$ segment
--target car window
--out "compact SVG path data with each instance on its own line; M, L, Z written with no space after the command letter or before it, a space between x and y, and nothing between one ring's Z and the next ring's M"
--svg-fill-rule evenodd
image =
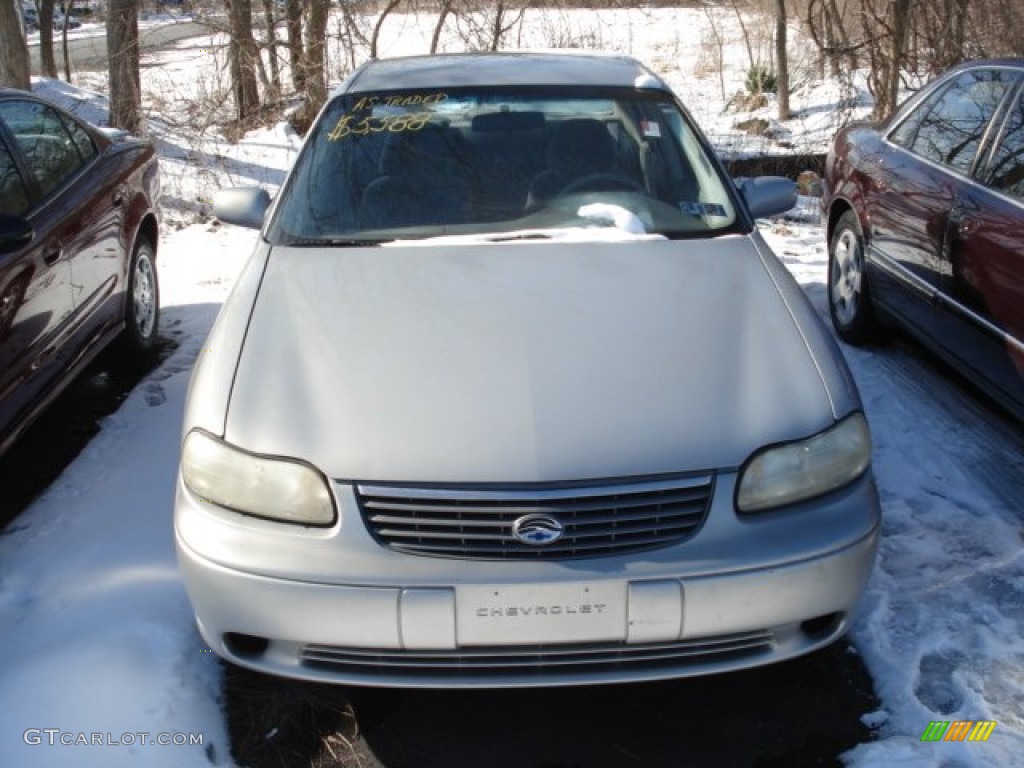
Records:
M988 184L994 188L1018 198L1024 200L1024 92L1022 92L1008 118L1002 136L994 154L988 177Z
M1009 88L1013 85L1015 75L1005 70L980 70L962 73L950 83L933 99L924 102L920 107L924 112L912 141L906 145L912 152L966 174L970 169L988 124ZM893 136L899 141L909 141L906 131L897 130Z
M0 141L0 213L17 216L24 214L28 210L30 205L29 198L22 179L10 153L4 144Z
M80 125L73 120L63 117L63 121L74 144L83 162L87 162L97 155L98 151L92 138Z
M94 149L86 156L74 139L67 126L55 110L39 102L10 100L0 103L0 118L5 122L18 145L44 197L48 196L59 188L82 169L95 153ZM90 141L87 148L93 148Z
M452 234L488 234L530 229L625 226L635 231L687 237L718 234L735 226L738 219L728 189L698 132L668 94L624 89L574 87L570 89L496 88L442 91L357 93L336 97L310 135L281 198L267 235L275 242L303 243L335 239L392 240ZM590 204L611 206L596 214Z

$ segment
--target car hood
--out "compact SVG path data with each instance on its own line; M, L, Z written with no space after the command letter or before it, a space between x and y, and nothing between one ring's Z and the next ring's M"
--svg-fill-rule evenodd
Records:
M736 235L707 240L622 243L497 243L441 247L273 248L238 362L225 425L225 439L250 451L305 459L333 478L401 482L547 482L734 467L763 445L813 434L833 422L829 396L803 334L750 238Z

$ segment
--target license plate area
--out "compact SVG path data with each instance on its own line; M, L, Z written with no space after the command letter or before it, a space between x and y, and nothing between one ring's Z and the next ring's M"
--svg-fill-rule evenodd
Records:
M519 645L571 643L605 641L624 641L626 637L627 597L626 583L561 583L557 584L484 586L478 585L456 587L456 625L458 645Z

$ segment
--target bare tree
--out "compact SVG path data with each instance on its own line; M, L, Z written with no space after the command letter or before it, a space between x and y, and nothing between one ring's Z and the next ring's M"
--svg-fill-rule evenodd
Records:
M883 119L893 112L897 104L902 71L906 61L906 51L910 19L909 15L912 0L861 0L862 10L861 17L865 44L870 64L867 83L875 101L873 115L874 119Z
M439 43L444 24L448 16L454 11L454 0L441 0L437 20L432 35L430 47L430 53L436 53Z
M366 18L364 14L360 13L354 3L342 3L340 17L337 21L337 35L345 60L340 65L340 75L356 68L362 56L362 49L368 48L370 43L364 30Z
M502 40L506 34L514 28L517 24L521 23L526 10L525 6L519 8L517 13L507 24L505 21L507 13L511 13L512 9L506 3L499 0L495 8L492 29L490 48L491 51L497 51L501 46Z
M75 0L68 0L64 8L62 28L62 53L64 62L65 76L65 80L70 83L71 81L71 60L68 42L68 33L70 16L74 8L74 4Z
M4 44L0 48L0 84L24 90L30 90L30 75L29 56L23 28L19 0L0 0L0 37Z
M396 9L402 0L388 0L387 4L379 16L375 24L370 43L369 58L376 59L378 55L378 46L380 34L384 23L388 15Z
M930 63L929 69L935 72L942 71L966 58L966 25L969 0L939 0L930 7L928 13L917 14L911 29L912 33L920 42L921 47L929 53ZM984 0L975 0L975 6L990 5Z
M789 93L789 80L787 48L787 29L786 6L785 0L776 0L776 9L775 13L776 25L775 45L776 49L776 74L778 105L778 119L787 120L790 116Z
M714 68L718 74L721 96L724 102L726 98L726 91L724 75L724 39L719 29L714 16L714 10L707 6L702 6L708 21L708 29L715 45L716 59L716 65Z
M736 0L732 0L732 6L741 29L744 42L747 50L749 67L753 68L759 63L757 58L755 58L750 36L742 13Z
M839 7L836 0L809 0L804 17L809 33L821 56L821 74L824 75L824 63L828 61L830 76L839 77L843 70L843 59L847 61L850 71L857 68L856 52L849 39L845 14L846 6Z
M286 23L288 43L289 59L291 66L292 80L295 91L305 92L304 70L303 63L304 51L302 29L302 8L298 0L287 0L285 7Z
M110 95L110 126L138 133L142 127L139 61L138 8L137 0L110 0L108 7L107 26L107 42Z
M40 0L38 10L40 42L40 66L41 72L45 77L58 78L57 68L53 48L53 25L55 0Z
M310 123L326 100L326 70L325 47L326 29L329 12L329 0L311 0L308 7L309 15L307 33L307 44L302 58L303 77L305 89L304 122Z
M274 0L262 0L263 13L264 17L266 34L266 46L270 68L270 84L271 98L275 99L279 97L282 90L280 72L280 64L277 51L278 45L276 30L276 17L274 5Z
M237 119L240 124L250 120L258 113L260 102L257 74L258 51L253 33L251 0L227 0L229 16L230 34L229 52L231 76Z

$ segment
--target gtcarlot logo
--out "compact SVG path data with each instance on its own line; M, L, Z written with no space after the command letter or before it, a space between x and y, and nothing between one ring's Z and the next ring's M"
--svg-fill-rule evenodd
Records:
M161 732L156 733L144 732L126 732L119 734L113 734L109 732L77 732L63 731L58 728L29 728L24 731L23 740L27 745L100 746L174 746L203 745L203 733Z

